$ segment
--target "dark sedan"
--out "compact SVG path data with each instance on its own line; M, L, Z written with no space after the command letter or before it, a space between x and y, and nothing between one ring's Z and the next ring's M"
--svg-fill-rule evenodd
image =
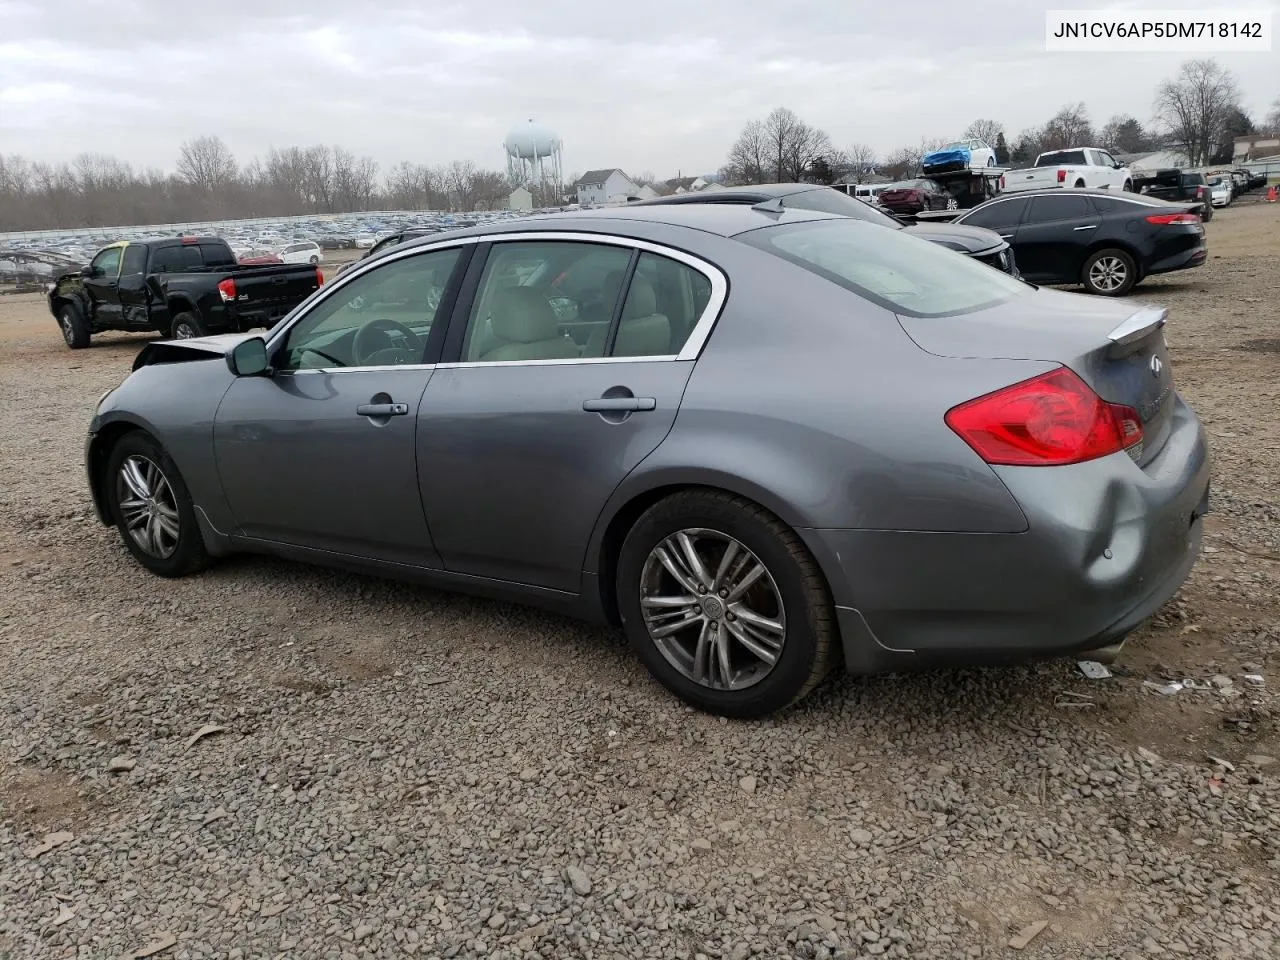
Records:
M909 215L928 210L940 210L957 209L958 201L940 185L932 180L921 178L891 184L881 191L877 198L879 203L893 213Z
M1197 202L1168 202L1151 197L1092 189L1050 189L1000 196L966 212L953 222L996 230L1012 244L1022 276L1030 282L1050 284L1080 284L1095 295L1122 296L1147 276L1203 265L1207 257L1204 229Z
M708 192L685 193L638 203L642 206L662 205L705 204L776 205L778 210L798 209L851 217L898 230L958 252L1014 276L1018 273L1010 245L993 230L938 222L906 224L869 203L827 186L802 183L778 183L736 187Z

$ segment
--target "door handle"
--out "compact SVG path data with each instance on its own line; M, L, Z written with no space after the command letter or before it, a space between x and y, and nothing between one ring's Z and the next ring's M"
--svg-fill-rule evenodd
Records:
M656 398L646 397L604 397L585 401L582 405L583 410L589 412L627 412L652 411L656 409Z
M1074 231L1080 231L1096 229L1098 227L1095 225L1086 225L1073 228Z
M408 415L409 409L406 403L368 403L357 406L356 411L357 415L365 417L387 417Z

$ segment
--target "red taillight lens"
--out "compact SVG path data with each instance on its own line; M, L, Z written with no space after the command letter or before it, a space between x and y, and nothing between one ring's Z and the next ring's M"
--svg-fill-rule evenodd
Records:
M233 278L228 278L219 282L217 286L218 291L223 302L227 302L234 301L236 297L236 286Z
M324 285L324 277L323 273L319 267L316 267L316 278L318 287Z
M1125 450L1143 440L1143 428L1137 411L1127 406L1105 402L1071 370L1064 367L956 406L946 413L945 422L990 465L1045 466L1079 463Z
M1149 215L1145 218L1147 222L1158 225L1181 224L1193 224L1198 223L1202 220L1198 215L1189 213L1179 213L1177 214Z
M1067 173L1066 169L1058 169L1057 172L1057 183L1064 183L1066 179Z

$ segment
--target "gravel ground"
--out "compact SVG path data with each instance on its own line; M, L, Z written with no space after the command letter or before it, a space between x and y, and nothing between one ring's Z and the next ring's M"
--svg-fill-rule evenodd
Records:
M194 579L168 583L139 571L112 533L92 523L80 460L91 403L124 375L142 339L104 335L90 351L68 352L37 297L0 296L0 591L0 957L369 957L956 958L1006 956L1263 958L1280 956L1280 655L1280 296L1280 207L1243 204L1220 212L1208 227L1212 258L1206 267L1142 286L1137 297L1171 306L1170 340L1181 388L1206 419L1217 458L1206 555L1179 596L1135 636L1111 680L1086 680L1070 662L830 683L799 708L766 723L732 723L688 711L648 680L615 634L527 610L257 558L233 559ZM1193 682L1172 694L1153 687L1172 680Z

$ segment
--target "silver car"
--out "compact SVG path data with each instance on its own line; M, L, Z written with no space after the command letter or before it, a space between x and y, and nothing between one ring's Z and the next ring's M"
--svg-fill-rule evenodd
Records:
M853 219L809 211L699 204L613 209L492 224L405 243L321 288L264 336L233 335L147 345L127 380L98 403L87 443L88 478L98 513L144 567L165 577L192 574L220 555L250 550L522 602L621 626L655 677L687 702L722 715L757 717L794 703L836 668L858 673L1080 653L1111 658L1125 636L1176 592L1197 557L1209 488L1209 457L1200 423L1173 387L1162 310L1036 288L926 241Z

